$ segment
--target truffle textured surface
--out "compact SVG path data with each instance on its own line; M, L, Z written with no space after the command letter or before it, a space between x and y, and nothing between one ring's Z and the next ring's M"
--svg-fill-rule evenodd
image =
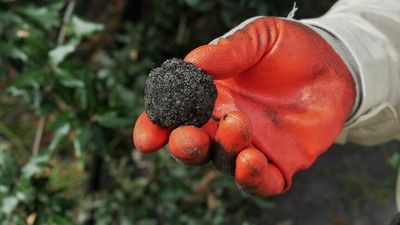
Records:
M206 123L211 116L217 95L217 90L211 76L202 71L197 67L192 64L187 63L182 60L174 58L166 61L159 67L152 70L149 75L146 81L144 103L145 101L145 109L149 118L153 123L165 128L175 128L182 125L191 125L199 127Z

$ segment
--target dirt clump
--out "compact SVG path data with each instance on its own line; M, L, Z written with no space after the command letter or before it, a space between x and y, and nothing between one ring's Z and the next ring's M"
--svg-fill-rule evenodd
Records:
M207 74L194 65L183 61L183 60L174 58L165 61L161 66L156 68L151 71L146 81L144 102L146 111L150 120L155 124L165 128L175 128L184 125L191 125L199 127L205 124L211 116L217 95L217 90L211 76Z

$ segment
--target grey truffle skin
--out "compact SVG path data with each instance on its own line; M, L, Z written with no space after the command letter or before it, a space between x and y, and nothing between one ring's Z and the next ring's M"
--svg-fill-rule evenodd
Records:
M211 76L202 71L197 67L180 59L175 58L167 60L159 67L152 70L149 75L146 81L144 101L146 111L150 120L155 124L164 128L175 128L184 125L191 125L200 127L206 123L211 117L217 95L217 90Z

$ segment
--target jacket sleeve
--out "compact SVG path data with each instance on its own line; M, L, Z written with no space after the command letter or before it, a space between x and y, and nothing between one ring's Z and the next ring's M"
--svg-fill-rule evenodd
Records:
M357 88L359 105L354 112L337 140L338 143L352 142L365 145L375 145L395 139L400 140L400 0L340 0L325 15L319 18L302 20L303 23L325 30L340 40L352 55L357 72L352 71L358 82Z

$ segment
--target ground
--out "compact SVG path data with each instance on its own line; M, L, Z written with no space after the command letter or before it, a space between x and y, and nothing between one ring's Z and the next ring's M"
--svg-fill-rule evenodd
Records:
M394 191L396 170L388 164L388 160L395 152L399 152L400 148L399 142L391 142L391 143L375 147L364 147L351 144L341 146L336 144L326 153L309 169L295 176L293 188L287 193L274 199L275 207L264 212L261 218L256 218L253 224L296 225L388 225L396 213Z

